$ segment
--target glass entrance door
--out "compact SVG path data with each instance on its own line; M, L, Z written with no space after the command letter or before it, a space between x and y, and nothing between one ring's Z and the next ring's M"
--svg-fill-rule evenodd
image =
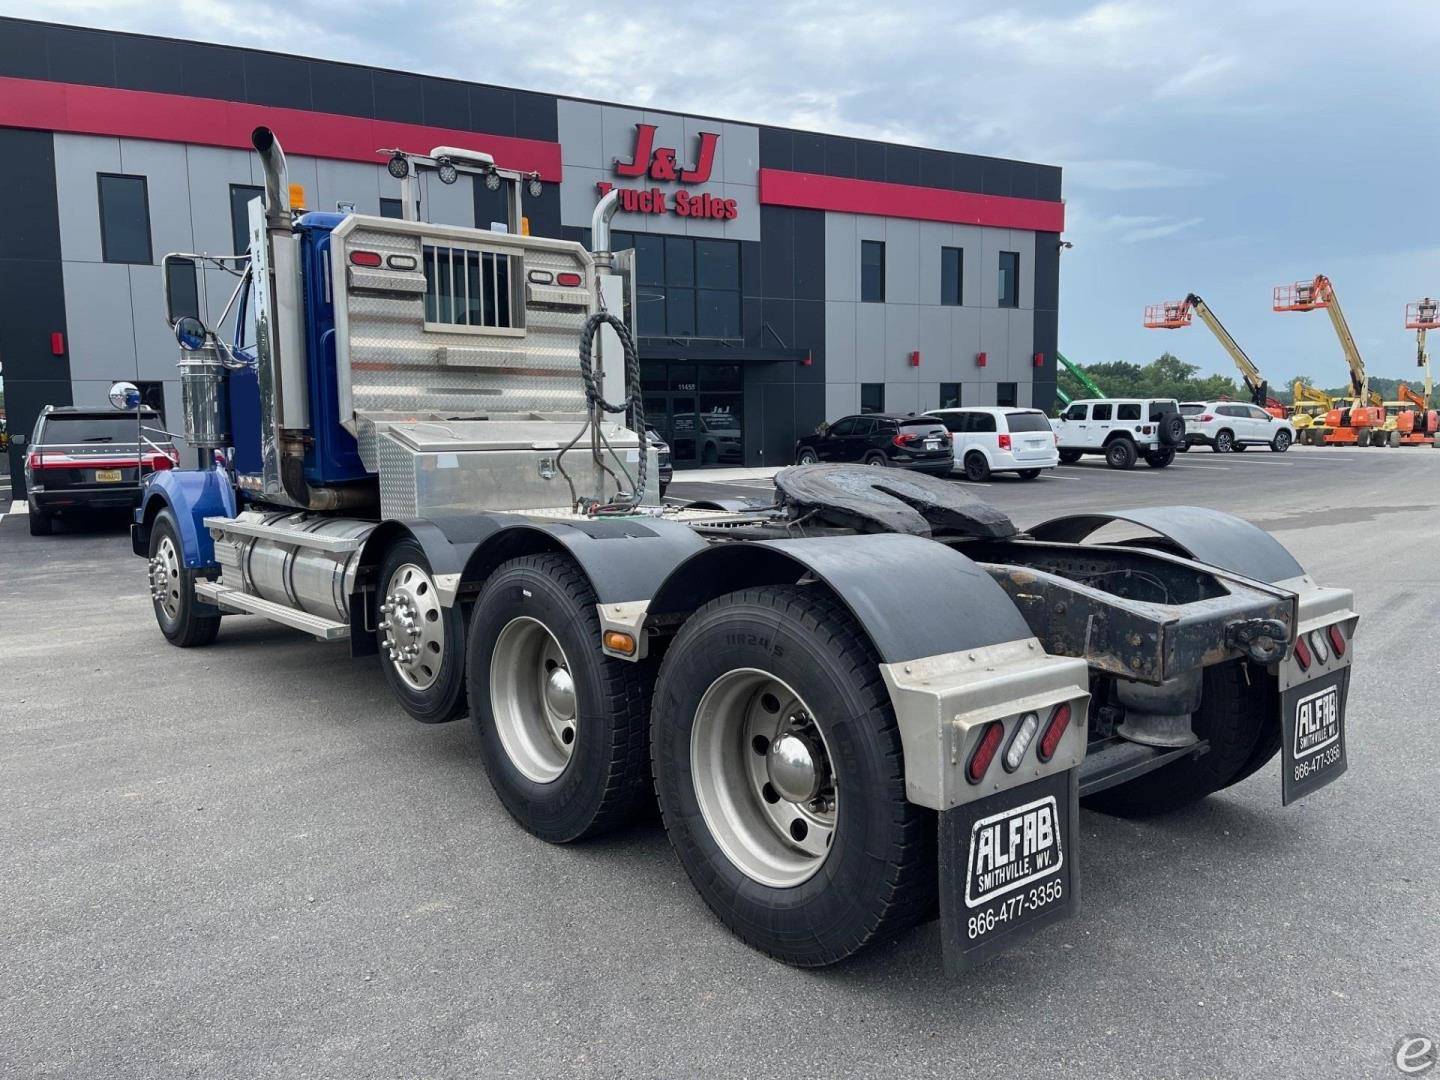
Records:
M673 463L678 467L741 465L743 461L742 395L739 366L658 361L647 361L642 367L646 423L670 445Z

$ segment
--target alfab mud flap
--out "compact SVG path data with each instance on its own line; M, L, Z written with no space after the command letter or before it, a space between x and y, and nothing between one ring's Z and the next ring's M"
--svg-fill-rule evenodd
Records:
M973 969L997 953L1049 925L1074 914L1078 899L1078 770L1070 769L940 812L939 819L941 925L946 971L954 975Z
M1348 665L1320 678L1301 683L1283 692L1281 707L1282 731L1282 805L1288 805L1341 776L1347 770L1345 711L1350 671Z

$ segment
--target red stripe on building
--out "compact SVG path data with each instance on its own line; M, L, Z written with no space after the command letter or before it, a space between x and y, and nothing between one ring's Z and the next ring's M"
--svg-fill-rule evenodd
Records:
M287 153L328 159L382 164L376 149L398 147L421 154L443 144L491 153L498 165L526 172L538 172L544 181L558 182L562 176L561 149L559 143L453 129L179 95L23 79L0 77L0 126L249 149L251 129L262 124L273 128Z
M761 204L911 219L1061 233L1064 227L1064 204L1059 202L965 192L763 168L759 172L758 198Z

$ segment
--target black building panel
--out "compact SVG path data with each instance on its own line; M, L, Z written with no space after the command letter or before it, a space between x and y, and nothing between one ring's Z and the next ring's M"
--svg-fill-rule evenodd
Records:
M794 238L793 211L783 207L761 206L761 220L762 268L765 296L789 298L794 296Z
M247 52L244 58L244 84L245 100L251 103L290 108L311 109L313 105L310 90L310 61L265 53Z
M323 62L316 62L311 65L310 77L313 109L334 114L374 118L373 73L371 69L354 65Z
M464 130L470 128L469 93L465 84L449 80L433 78L425 78L422 83L422 99L424 123L433 126Z
M1012 169L1012 195L1017 197L1036 199L1038 180L1037 172L1039 167L1029 163L1015 162Z
M117 35L114 39L116 85L124 89L170 93L184 93L182 70L175 43L137 36Z
M887 182L915 185L920 183L919 153L917 148L905 146L892 145L886 148L886 178Z
M386 71L374 71L373 76L375 111L376 119L398 122L418 124L424 124L424 110L422 80L418 77L408 74Z
M215 45L192 43L179 43L177 50L183 91L187 95L235 101L244 82L244 55L241 51Z
M785 465L793 462L793 449L796 436L795 421L795 385L790 382L772 382L762 386L760 394L760 432L763 454L763 458L755 463L773 466ZM777 363L774 367L789 367Z
M541 195L537 198L532 198L526 195L523 202L524 214L529 220L532 235L556 238L561 237L561 206L559 185L552 183L543 183ZM483 182L474 185L477 191L484 188Z
M46 42L49 64L49 78L56 81L111 87L115 86L115 35L102 31L62 26L47 27Z
M764 300L758 297L744 296L742 300L742 332L744 347L752 349L759 349L767 347L764 328Z
M822 174L826 173L827 151L827 137L817 134L797 132L792 134L794 171Z
M825 174L838 177L852 178L856 176L857 160L857 148L855 139L839 136L825 136Z
M523 91L515 91L515 136L553 142L559 140L557 99L552 95Z
M1042 165L1037 165L1037 177L1036 198L1051 201L1059 201L1062 196L1062 170L1058 167Z
M1035 309L1048 310L1058 310L1058 277L1060 253L1058 233L1038 231L1035 235L1033 302Z
M515 95L514 91L488 86L471 86L468 91L469 103L469 126L471 130L509 137L516 136L516 112Z
M857 142L857 162L856 175L858 179L883 182L887 179L885 145L877 142L865 140Z
M984 165L986 159L971 154L951 154L951 178L950 187L955 190L978 193L984 190Z
M787 298L765 298L763 302L763 314L764 332L762 347L772 349L789 349L795 347L795 301Z
M793 295L798 299L823 301L825 297L825 216L823 211L795 209L790 211L793 230L794 276Z
M792 133L787 130L762 126L758 129L759 139L760 167L784 170L792 170L794 166Z
M984 194L1006 196L1011 196L1013 188L1013 168L1016 163L1003 159L984 159L982 190Z
M26 21L0 17L0 76L15 78L44 79L49 77L47 49L47 27Z
M828 419L825 414L825 386L820 383L800 383L795 386L794 429L796 437L813 432Z
M942 151L921 148L918 152L919 160L919 184L928 187L944 189L951 189L953 172L952 161L953 156Z
M763 246L760 241L741 241L741 291L743 297L760 297L764 295Z
M796 381L825 383L825 304L822 300L796 300L794 308L795 334L794 348L810 350L812 363L809 367L797 366L794 377Z

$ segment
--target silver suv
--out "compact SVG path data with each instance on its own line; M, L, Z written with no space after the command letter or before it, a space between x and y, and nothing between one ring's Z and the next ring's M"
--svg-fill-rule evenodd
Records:
M1111 468L1131 469L1142 457L1150 467L1164 468L1173 462L1177 448L1185 444L1185 423L1175 399L1094 399L1073 401L1053 424L1057 437L1061 463L1073 463L1085 454L1102 454Z

